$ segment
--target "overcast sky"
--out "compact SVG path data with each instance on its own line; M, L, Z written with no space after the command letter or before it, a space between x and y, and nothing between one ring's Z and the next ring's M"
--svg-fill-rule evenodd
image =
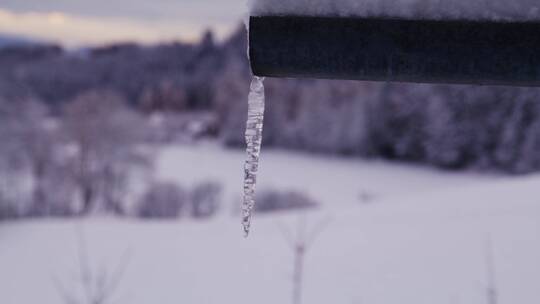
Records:
M216 31L218 37L225 37L233 28L237 26L246 10L245 6L246 0L0 0L0 33L4 33L57 41L71 47L89 44L101 44L113 41L123 41L134 40L145 43L167 40L196 40L205 28L211 28Z

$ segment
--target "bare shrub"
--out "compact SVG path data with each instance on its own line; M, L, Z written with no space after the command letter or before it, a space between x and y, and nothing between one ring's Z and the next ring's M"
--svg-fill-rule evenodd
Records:
M79 237L77 263L78 261L78 271L70 275L64 282L56 277L54 281L56 289L65 304L105 304L116 303L113 298L117 292L124 277L131 255L129 250L124 253L117 265L100 265L100 267L95 267L92 262L90 252L86 244L85 238L82 232Z
M16 218L18 214L12 203L4 197L3 196L1 192L0 193L0 221L2 220L6 220Z
M194 187L194 188L191 192L190 198L191 216L195 218L206 218L214 215L218 211L219 207L220 198L221 190L221 185L216 182L202 182Z
M366 190L361 190L358 197L359 197L359 201L364 204L367 204L372 203L377 199L377 195L374 193L370 191Z
M309 250L310 251L313 244L319 236L327 227L330 222L330 218L325 218L312 227L308 229L306 219L301 217L296 224L296 232L284 225L280 226L282 234L293 253L293 265L292 288L291 304L301 304L304 284L305 268L305 257Z
M302 193L294 191L287 191L283 192L272 190L268 190L262 191L257 195L257 201L255 209L258 212L268 212L291 209L302 209L315 207L319 204L313 200L306 195Z
M174 218L179 217L186 206L187 202L187 196L185 191L179 186L173 183L167 182L158 182L149 187L149 188L143 196L138 204L137 213L138 216L144 218Z

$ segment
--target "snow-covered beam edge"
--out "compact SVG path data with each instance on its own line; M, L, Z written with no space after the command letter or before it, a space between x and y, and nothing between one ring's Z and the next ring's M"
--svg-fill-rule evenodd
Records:
M540 20L540 3L536 0L402 0L249 0L248 4L251 16L294 16L358 17L390 17L404 19L455 20L481 20L504 21L525 21Z
M346 79L383 81L454 83L495 85L540 86L540 22L536 21L441 20L359 17L328 17L271 15L267 16L251 16L249 22L249 53L252 72L258 76L306 78Z

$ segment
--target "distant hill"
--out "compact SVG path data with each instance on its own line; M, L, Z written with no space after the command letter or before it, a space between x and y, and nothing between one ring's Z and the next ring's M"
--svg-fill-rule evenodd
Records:
M34 40L26 37L15 35L3 33L0 33L0 48L6 47L32 45L44 43L42 41Z

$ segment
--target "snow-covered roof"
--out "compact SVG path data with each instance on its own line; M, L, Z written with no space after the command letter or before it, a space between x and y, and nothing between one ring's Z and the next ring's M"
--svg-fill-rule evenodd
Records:
M378 16L406 18L437 19L504 20L512 21L519 20L540 20L540 0L535 0L250 0L251 16L276 15L325 16L341 16L374 17Z

